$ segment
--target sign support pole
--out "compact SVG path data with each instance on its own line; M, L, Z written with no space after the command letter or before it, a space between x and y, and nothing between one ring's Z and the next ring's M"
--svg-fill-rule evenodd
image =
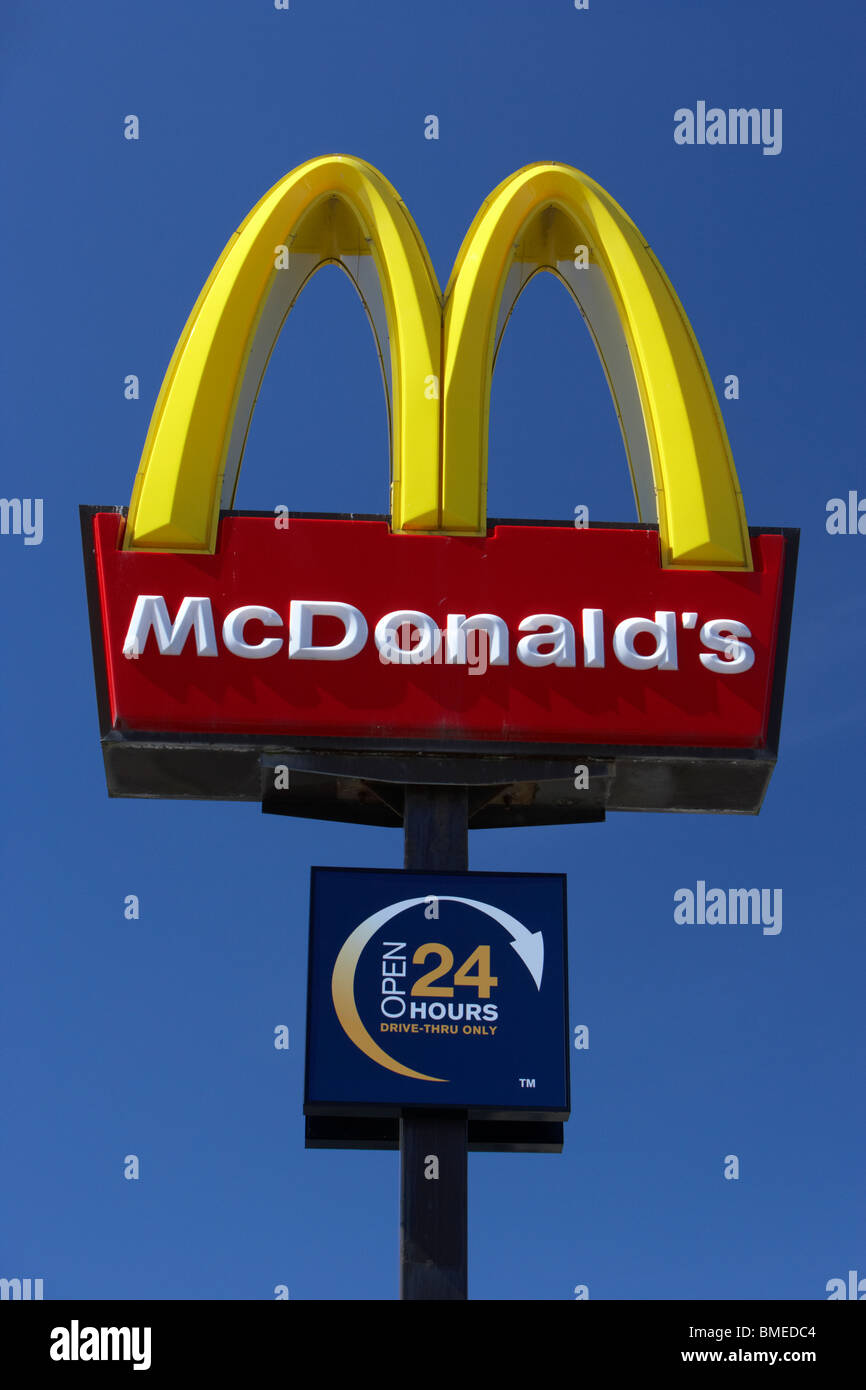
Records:
M404 1109L400 1119L401 1202L400 1207L400 1296L402 1300L463 1300L467 1299L468 1237L468 1112L464 1110L425 1110ZM456 871L468 869L468 794L466 786L406 786L404 816L404 868L416 871Z

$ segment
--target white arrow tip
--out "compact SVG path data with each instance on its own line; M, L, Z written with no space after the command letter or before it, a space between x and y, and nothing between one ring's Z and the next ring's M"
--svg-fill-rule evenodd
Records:
M536 984L536 988L540 990L544 961L544 948L543 933L539 931L534 933L528 933L523 939L511 941L512 948L516 950L529 970Z

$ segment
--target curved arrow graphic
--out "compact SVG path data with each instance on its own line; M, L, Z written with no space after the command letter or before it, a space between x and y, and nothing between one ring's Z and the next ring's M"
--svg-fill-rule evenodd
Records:
M503 910L478 901L460 897L441 895L438 900L459 902L472 907L488 915L498 922L514 938L511 943L512 947L521 958L532 976L537 987L540 991L544 959L543 932L531 932L515 918Z
M380 910L362 922L345 941L337 957L332 977L332 997L338 1018L345 1032L360 1050L380 1065L407 1077L442 1083L448 1079L425 1075L407 1067L388 1055L375 1041L365 1027L358 1012L354 991L355 970L362 951L381 926L402 911L428 901L423 897L402 901Z
M530 931L510 914L489 904L458 896L429 894L423 897L404 900L379 910L363 921L348 937L338 953L332 976L332 997L339 1022L350 1039L363 1053L380 1065L399 1074L415 1079L444 1083L447 1079L430 1076L411 1069L386 1053L376 1042L365 1027L357 1008L354 990L355 971L362 951L379 929L395 916L409 908L427 903L432 896L439 901L450 901L469 906L493 918L513 937L511 944L525 964L539 990L543 972L544 950L542 933Z

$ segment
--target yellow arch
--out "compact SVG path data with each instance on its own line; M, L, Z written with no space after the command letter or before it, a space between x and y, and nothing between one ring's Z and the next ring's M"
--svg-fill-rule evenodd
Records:
M624 435L640 518L659 523L662 564L690 568L752 568L745 511L719 406L694 334L666 275L631 219L599 185L572 167L559 164L533 164L507 178L482 205L462 245L446 293L443 366L443 531L482 534L486 525L486 471L490 386L494 360L508 318L527 280L542 269L563 279L584 313L601 356ZM586 247L588 265L580 265Z
M367 308L377 340L385 378L392 442L392 512L396 527L436 528L439 520L439 401L425 390L425 382L440 372L441 296L429 258L414 222L393 187L366 162L345 155L308 160L277 183L256 205L224 249L195 304L171 360L152 417L134 487L124 542L126 548L200 552L214 552L220 508L233 506L241 458L261 378L283 322L305 283L323 264L336 263L350 275ZM288 249L288 264L278 267L280 245Z
M605 369L622 427L640 518L659 523L662 565L689 568L752 568L745 512L718 403L694 335L664 272L630 219L599 185L568 165L533 164L509 177L485 200L463 243L444 300L416 225L393 187L370 164L348 156L327 156L301 164L264 195L229 242L200 294L174 352L153 413L131 501L124 543L130 549L214 552L220 511L233 505L242 453L261 378L285 317L310 276L323 264L336 263L350 275L370 315L385 379L392 449L392 523L394 530L484 534L489 396L495 355L509 314L529 278L544 269L563 279L587 319ZM575 248L587 247L588 265L576 265ZM278 246L288 247L288 266L278 267Z

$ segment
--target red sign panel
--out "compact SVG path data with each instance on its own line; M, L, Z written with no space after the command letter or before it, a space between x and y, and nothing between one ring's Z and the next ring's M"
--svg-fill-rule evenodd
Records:
M657 533L650 529L497 524L486 538L393 534L384 520L225 516L215 556L122 551L122 515L96 512L93 527L110 725L114 731L297 739L400 740L516 744L763 750L768 746L788 540L782 533L752 533L753 573L661 569Z

